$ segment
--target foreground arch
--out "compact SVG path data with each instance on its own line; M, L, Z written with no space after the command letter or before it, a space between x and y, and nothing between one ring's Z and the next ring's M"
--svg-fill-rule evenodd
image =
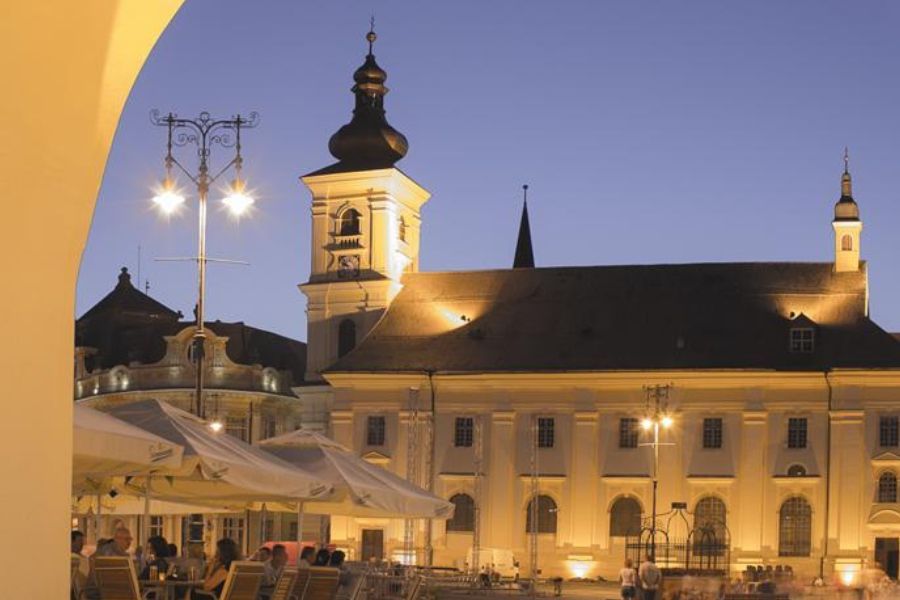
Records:
M4 317L4 339L0 359L7 367L0 423L0 510L4 516L4 544L0 545L0 569L4 597L66 598L69 584L68 559L71 475L74 300L78 269L107 157L124 102L150 51L183 0L107 0L103 2L47 1L41 2L11 2L0 22L0 72L4 73L6 92L0 96L0 117L5 127L0 152L0 176L3 216L0 222L0 268L4 281L0 312Z

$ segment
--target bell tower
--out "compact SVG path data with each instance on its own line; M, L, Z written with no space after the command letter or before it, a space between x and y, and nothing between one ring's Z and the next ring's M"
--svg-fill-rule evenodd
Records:
M834 209L834 218L832 223L834 232L834 272L854 272L859 270L860 254L860 241L862 226L859 213L859 208L852 195L852 181L849 171L849 158L847 149L845 147L844 158L844 170L841 180L841 196Z
M355 104L352 119L331 137L328 150L339 162L301 177L312 195L312 242L310 279L299 287L307 297L307 380L321 380L321 371L352 350L374 325L400 290L404 273L418 271L419 260L420 210L431 194L393 165L407 154L408 140L386 121L384 105L386 73L376 62L372 49L377 35L371 30L366 36L370 48L364 63L353 75Z

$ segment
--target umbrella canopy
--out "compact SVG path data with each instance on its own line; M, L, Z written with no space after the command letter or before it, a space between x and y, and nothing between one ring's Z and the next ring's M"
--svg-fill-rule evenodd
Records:
M92 408L76 405L74 409L73 460L73 480L76 491L89 487L96 487L100 481L109 477L144 474L155 471L169 471L181 468L183 447L175 443Z
M260 442L260 448L294 465L301 466L335 488L331 496L304 503L304 510L313 513L353 516L402 517L411 518L450 518L453 513L453 504L442 499L380 467L369 463L357 456L345 447L320 434L308 431L299 430Z
M179 468L163 473L164 477L154 476L148 484L150 497L174 502L195 503L223 506L252 501L285 501L308 500L330 494L332 486L312 473L296 467L237 439L223 432L214 432L207 423L191 414L158 400L145 400L111 407L110 414L129 423L184 447L183 459ZM138 481L132 478L128 484L130 492L147 493L136 488Z

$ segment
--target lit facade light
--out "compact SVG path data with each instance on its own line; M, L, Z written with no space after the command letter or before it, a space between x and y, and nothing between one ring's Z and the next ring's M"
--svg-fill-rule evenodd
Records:
M652 428L653 422L650 418L644 417L641 422L641 425L644 430L649 430Z
M209 427L213 432L218 433L224 429L224 425L221 420L217 419L209 423Z
M661 419L661 423L663 427L664 428L668 428L672 426L673 422L672 418L670 416L666 415Z
M185 201L184 197L176 188L173 179L167 177L164 181L162 186L157 192L153 199L154 204L166 215L171 215L178 211Z
M233 216L238 217L243 216L254 203L254 199L246 189L246 183L237 177L232 183L230 190L227 196L223 199L223 203L228 209Z

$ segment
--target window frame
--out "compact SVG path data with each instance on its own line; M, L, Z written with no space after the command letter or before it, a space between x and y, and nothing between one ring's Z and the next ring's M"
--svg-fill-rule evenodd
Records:
M702 425L701 443L703 449L716 450L723 448L724 438L724 419L721 417L704 417ZM717 427L708 428L708 425L717 424Z
M356 236L361 234L361 227L362 213L354 208L350 207L342 211L337 216L336 236ZM345 232L345 224L347 224L347 229ZM355 225L355 231L353 231L353 225ZM355 220L351 215L355 215Z
M788 417L786 443L788 449L804 449L809 447L808 422L808 417ZM802 428L796 430L792 429L795 424L799 427L802 422Z
M618 445L619 449L636 449L639 444L639 436L640 438L638 418L633 417L619 417Z
M789 334L789 351L793 354L811 354L815 352L815 328L811 327L791 327Z
M549 416L538 416L536 423L536 433L535 431L537 446L540 449L551 449L555 447L555 417Z
M609 537L617 537L622 538L640 535L642 527L643 515L643 508L638 500L631 496L620 496L611 505L609 511L610 515L609 520ZM623 508L617 509L620 504L624 505L626 502L630 506L637 507L637 514L632 509L628 512ZM634 521L632 522L622 522L627 519ZM632 532L631 528L633 525L637 525Z
M446 531L449 533L473 533L475 529L475 521L477 517L477 507L474 498L469 494L465 492L459 492L452 495L448 500L453 504L455 508L453 517L446 520ZM454 499L466 499L467 506L461 507L465 509L471 508L471 512L460 511L461 506Z
M898 481L897 474L891 470L885 470L879 474L877 482L877 503L889 503L894 504L898 502Z
M244 442L249 442L249 418L245 415L226 414L224 421L224 432L229 435Z
M879 446L882 448L895 448L900 447L900 416L894 415L879 415Z
M471 448L474 444L474 418L470 416L456 416L454 424L454 447L459 448Z
M530 499L526 506L526 519L525 534L532 534L532 503L537 502L537 534L550 534L555 535L558 531L558 518L559 506L553 497L547 494L538 494ZM546 507L546 511L542 510Z
M384 447L386 442L387 424L385 415L367 415L366 422L366 445L370 447Z
M810 557L812 552L812 508L808 500L802 496L791 496L783 501L779 507L778 526L778 557ZM786 519L793 519L787 523ZM786 509L792 511L786 513Z

